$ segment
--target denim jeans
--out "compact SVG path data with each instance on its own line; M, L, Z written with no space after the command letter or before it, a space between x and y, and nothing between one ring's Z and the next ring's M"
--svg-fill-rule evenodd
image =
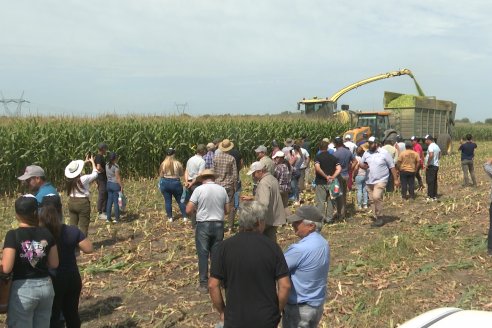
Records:
M317 307L313 307L307 304L296 305L286 304L284 309L284 313L282 319L282 328L317 328L323 314L323 304Z
M206 222L201 222L197 222L195 230L195 239L198 261L199 275L200 285L206 286L208 281L208 261L219 242L223 240L224 234L224 221L214 221Z
M299 180L300 176L296 176L298 177L291 177L291 192L289 196L289 198L293 199L295 201L299 201Z
M181 203L181 199L183 192L183 187L180 180L178 179L161 178L159 182L159 187L160 191L164 198L165 202L165 206L166 214L168 218L172 218L172 197L174 197L179 206L181 213L184 219L186 216L186 210L185 212L186 202Z
M468 172L470 174L473 186L476 186L476 179L474 169L474 164L473 160L467 160L465 159L461 161L462 169L464 177L464 185L468 185L470 184Z
M401 190L402 196L403 199L407 199L407 190L410 197L410 198L415 199L415 172L400 171Z
M361 175L359 177L359 175L355 177L355 181L357 190L357 203L359 207L366 206L367 206L368 202L368 195L365 181L366 177Z
M110 182L108 181L107 185L108 197L106 210L107 220L110 220L113 206L114 203L115 220L118 221L120 216L119 210L118 199L120 190L121 192L121 188L118 183Z
M488 249L491 250L492 250L492 201L489 208L489 223L488 240Z
M40 328L46 328L50 327L50 320L53 300L54 298L54 290L50 277L43 278L14 280L12 284L10 295L7 319L8 327L21 328L27 328L31 327Z

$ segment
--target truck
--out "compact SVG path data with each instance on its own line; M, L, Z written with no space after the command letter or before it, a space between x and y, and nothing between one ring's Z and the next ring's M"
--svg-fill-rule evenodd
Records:
M303 99L298 102L298 110L304 105L304 114L309 115L314 115L351 124L352 128L344 134L350 134L355 143L360 141L365 133L369 136L374 135L383 141L389 138L395 139L398 134L404 139L408 139L412 136L422 137L429 134L438 139L437 143L444 154L450 153L452 146L452 131L456 109L456 104L450 101L442 100L426 96L417 82L412 72L408 68L381 74L353 83L338 91L330 97L322 98ZM337 100L346 93L358 87L375 81L405 75L410 76L414 81L418 95L412 95L386 91L384 95L384 109L380 111L365 112L361 111L356 112L349 110L347 105L342 105L341 110L337 110Z

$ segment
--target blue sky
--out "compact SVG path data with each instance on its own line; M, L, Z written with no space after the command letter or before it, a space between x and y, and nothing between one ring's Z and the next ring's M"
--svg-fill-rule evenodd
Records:
M0 89L6 98L16 98L25 90L24 98L32 102L23 107L23 113L93 115L109 113L176 114L178 109L192 115L236 113L241 114L277 113L288 110L295 112L298 100L304 97L329 96L348 84L378 74L403 68L410 68L426 94L457 103L457 118L467 117L474 121L492 117L487 97L491 83L492 2L486 0L456 1L433 0L313 1L272 0L263 2L214 0L138 1L51 0L37 1L3 1L0 23L0 37L2 48L0 52ZM349 104L351 109L382 109L384 90L416 94L412 80L404 76L376 82L347 93L339 100L339 104Z

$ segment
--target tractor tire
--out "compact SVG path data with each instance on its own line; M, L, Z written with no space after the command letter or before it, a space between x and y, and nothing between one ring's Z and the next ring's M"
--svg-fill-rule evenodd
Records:
M441 150L441 154L443 155L447 155L451 154L452 150L452 140L450 135L446 133L442 134L440 134L437 139L437 144Z
M386 140L391 140L393 143L396 142L396 138L398 134L398 131L394 130L390 129L392 130L387 130L384 132L384 136L382 141L383 145Z

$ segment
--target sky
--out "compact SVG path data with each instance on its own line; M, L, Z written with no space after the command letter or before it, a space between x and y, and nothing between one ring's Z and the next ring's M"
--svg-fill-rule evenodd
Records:
M286 111L297 111L297 102L305 97L328 97L349 84L382 73L407 68L412 71L426 95L457 103L456 117L477 121L492 117L492 110L487 100L490 93L492 65L492 2L488 0L385 0L359 1L305 0L301 1L281 0L254 1L198 0L159 1L155 0L81 0L1 1L0 38L0 90L5 98L19 98L24 91L23 114L67 115L134 114L274 114ZM384 91L416 94L415 86L407 75L371 83L347 93L339 99L338 104L348 104L352 110L374 110L383 108ZM9 104L9 111L15 111L17 105ZM0 115L6 111L0 106Z

